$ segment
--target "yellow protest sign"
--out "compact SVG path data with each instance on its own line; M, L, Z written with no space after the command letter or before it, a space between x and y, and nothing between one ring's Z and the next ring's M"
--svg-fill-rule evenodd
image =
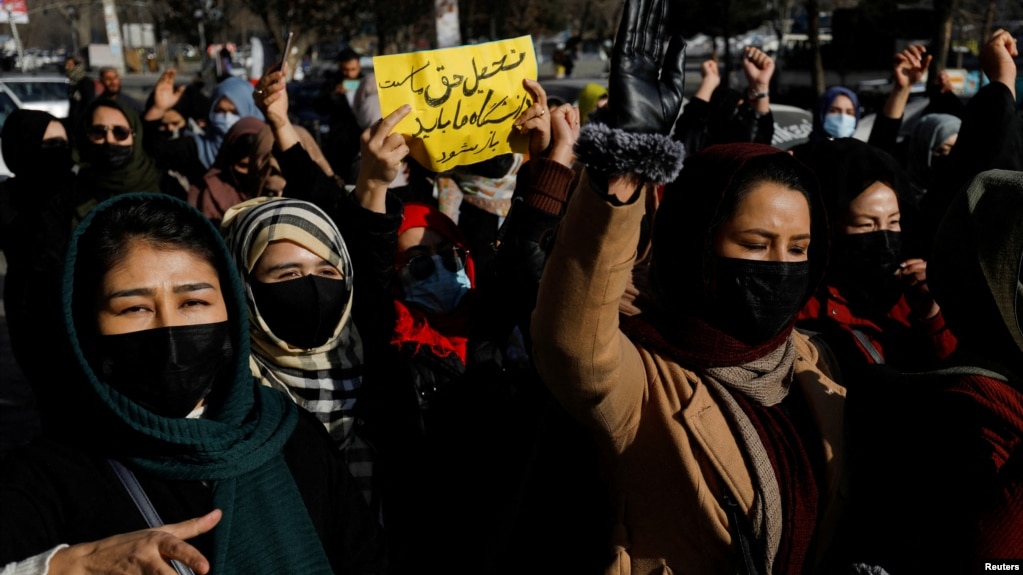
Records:
M434 171L447 171L459 165L476 163L511 151L524 152L529 142L513 128L514 120L534 102L523 86L523 79L536 79L537 67L531 36L461 47L374 57L374 69L383 117L406 103L413 109L396 128L397 132L413 136L410 146L412 158Z

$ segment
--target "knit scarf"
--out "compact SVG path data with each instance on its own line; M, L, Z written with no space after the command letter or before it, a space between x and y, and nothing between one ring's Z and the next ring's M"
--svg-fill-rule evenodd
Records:
M736 340L702 320L691 316L677 322L670 341L647 319L648 313L621 319L621 328L631 340L654 352L667 356L684 366L696 369L702 373L702 379L718 399L750 467L755 496L751 507L753 536L764 545L758 547L764 552L761 561L769 575L780 544L782 529L782 503L776 477L770 459L753 423L731 394L738 391L760 405L777 405L786 397L790 388L796 355L790 327L782 330L778 336L760 345L750 346Z
M109 452L117 446L127 446L118 456L132 468L167 480L211 482L214 507L221 509L224 515L214 530L211 571L218 574L279 573L331 573L329 562L282 452L297 423L297 409L283 394L257 385L248 370L248 323L241 297L241 282L229 265L229 253L213 227L199 213L180 201L163 195L127 194L110 199L93 209L76 230L67 254L62 296L66 327L75 355L103 416L96 426L116 430L116 435L97 437ZM235 352L232 376L219 381L210 397L204 419L169 418L156 415L134 403L98 378L84 353L78 327L92 325L91 318L75 317L74 309L92 309L75 300L76 278L87 271L75 269L80 244L98 214L121 202L165 202L170 209L191 211L208 229L216 252L223 291L228 307Z
M771 573L773 561L779 547L782 530L782 504L778 483L769 457L753 423L741 408L732 394L738 392L763 406L777 405L785 398L791 384L795 355L794 345L790 336L781 346L768 354L743 365L705 369L703 379L718 398L724 414L736 432L751 469L755 495L751 509L753 534L757 540L763 542L764 555L763 560L767 575Z

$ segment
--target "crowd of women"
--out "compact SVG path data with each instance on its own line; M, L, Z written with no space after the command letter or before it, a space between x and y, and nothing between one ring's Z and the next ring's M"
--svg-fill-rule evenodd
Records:
M925 48L913 45L895 57L896 86L868 143L850 138L859 116L855 92L835 87L822 96L810 141L789 154L770 146L768 92L774 62L756 48L745 52L748 91L723 94L711 63L695 99L682 110L685 48L667 0L627 0L614 46L607 102L587 118L571 105L551 105L538 82L524 82L533 102L515 124L529 139L528 162L503 157L467 169L480 178L514 167L512 200L497 214L465 201L455 222L431 199L432 180L408 166L408 143L394 128L412 109L392 110L363 133L357 182L344 187L309 135L290 123L284 70L272 70L255 87L229 78L212 95L204 131L183 129L173 71L161 77L142 116L112 100L96 100L71 129L42 112L18 111L2 127L3 154L16 176L1 185L0 236L9 267L4 297L14 355L33 385L43 422L43 435L0 461L0 565L5 573L744 573L974 573L993 561L1023 559L1023 290L1023 120L1016 106L1016 40L998 30L983 47L981 61L990 82L964 107L934 105L904 148L896 140L909 92L931 62Z

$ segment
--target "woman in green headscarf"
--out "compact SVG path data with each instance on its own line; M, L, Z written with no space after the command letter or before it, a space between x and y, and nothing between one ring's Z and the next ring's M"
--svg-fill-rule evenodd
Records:
M144 151L142 123L134 110L115 100L107 98L98 98L88 107L78 128L77 142L79 159L84 163L78 178L79 188L83 195L98 202L111 196L132 192L162 192L181 198L185 197L186 190L179 180L165 170L159 169L154 160Z
M109 573L126 564L133 570L170 573L170 559L181 560L197 573L375 573L381 570L376 526L344 463L321 424L278 391L257 384L249 371L249 339L246 303L228 251L212 224L185 203L163 195L124 194L97 206L78 227L68 250L62 303L67 331L81 374L66 400L75 406L74 432L8 455L0 475L0 565L30 557L49 562L50 573L67 564ZM145 529L174 522L158 531ZM133 481L144 496L132 492Z

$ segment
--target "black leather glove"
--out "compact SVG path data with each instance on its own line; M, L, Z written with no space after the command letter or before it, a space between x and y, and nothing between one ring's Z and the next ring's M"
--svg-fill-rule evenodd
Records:
M668 134L677 118L683 99L684 82L685 40L671 29L670 6L668 0L627 0L612 52L609 85L608 109L604 120L610 127L629 132Z

